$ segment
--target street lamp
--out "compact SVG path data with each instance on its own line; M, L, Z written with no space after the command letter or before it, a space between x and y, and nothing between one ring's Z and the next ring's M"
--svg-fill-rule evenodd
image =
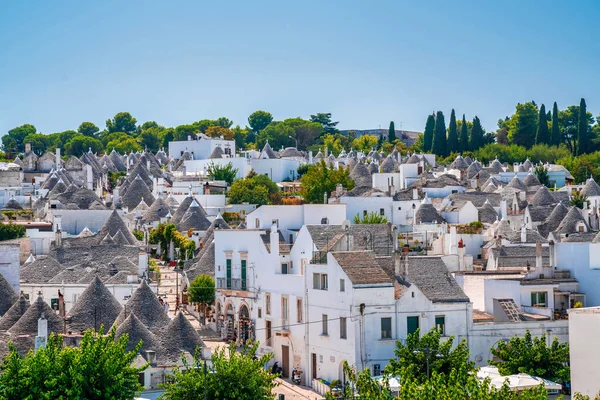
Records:
M433 349L428 346L427 347L420 349L415 350L414 349L413 354L418 355L416 354L422 353L424 354L426 358L426 363L427 377L429 380L430 376L430 357L434 352L435 350L435 357L438 358L442 358L443 356L442 354L437 352L436 349Z
M291 136L288 136L289 138L294 140L296 144L296 150L298 147L298 143L297 139Z

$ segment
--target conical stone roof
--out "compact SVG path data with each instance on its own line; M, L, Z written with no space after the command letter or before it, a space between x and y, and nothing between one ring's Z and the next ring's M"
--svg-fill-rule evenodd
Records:
M355 182L355 187L372 186L372 179L371 174L367 166L363 162L358 162L352 170L350 174L350 178Z
M585 185L581 191L581 194L588 197L596 196L600 196L600 187L595 181L593 178L589 178L591 179L588 179Z
M379 171L379 168L377 163L375 162L371 162L369 166L369 171L371 174L380 172Z
M148 185L144 181L141 177L137 176L130 184L125 193L120 200L122 206L132 210L143 200L144 200L146 204L150 205L154 202L154 198Z
M180 221L185 214L192 203L196 199L192 196L186 196L179 206L173 214L170 222L176 224ZM200 207L205 216L207 214L206 213L202 207L200 205ZM198 203L197 200L196 203Z
M102 282L97 275L86 289L85 289L69 312L66 320L67 324L67 330L76 333L84 331L91 328L98 330L102 324L106 331L112 326L122 309L120 304Z
M584 224L586 228L586 232L589 232L590 229L588 225L577 207L573 206L569 210L559 225L556 231L559 234L565 234L576 233L578 232L577 227L580 223L580 222Z
M50 307L43 299L40 295L36 301L32 304L22 316L8 331L12 336L23 335L37 336L38 328L38 321L42 315L47 319L48 333L62 334L64 329L64 322Z
M195 354L196 348L203 348L205 345L196 331L180 310L172 321L168 325L162 334L161 337L162 346L166 353L166 357L171 360L176 361L180 359L182 351L186 351L193 355Z
M202 209L194 199L190 205L188 209L184 215L181 219L177 224L179 231L187 231L188 229L201 230L207 230L211 224L204 214Z
M127 303L115 322L118 327L130 313L132 313L151 330L159 329L169 324L170 319L164 311L163 307L159 302L157 297L152 291L144 279Z
M498 219L498 215L496 211L491 204L487 201L486 201L483 206L478 209L478 218L480 222L485 223L492 224Z
M172 194L170 192L165 201L166 203L169 207L172 213L175 211L176 211L180 204L179 203Z
M528 187L532 187L541 185L540 181L538 179L534 174L531 173L527 175L523 181L524 185Z
M515 175L512 180L511 180L507 186L507 187L511 187L522 191L526 191L527 189L527 187L520 181L516 175Z
M535 194L531 200L529 204L536 206L545 206L552 205L556 203L556 201L546 186L540 186L540 187Z
M110 216L107 220L104 225L96 235L100 240L104 239L109 234L111 238L115 235L120 231L125 238L128 244L133 245L139 244L137 240L133 235L127 228L123 220L114 209Z
M18 297L10 283L6 280L2 274L0 274L0 316L4 315L13 304L17 301Z
M22 294L18 300L13 303L13 304L0 319L0 331L8 331L25 313L29 307L29 302Z
M49 191L52 190L57 183L59 179L56 175L55 173L52 173L50 177L44 181L44 182L41 188L46 189Z
M23 208L14 197L7 202L6 202L2 208L2 209L7 210L22 210Z
M142 219L143 223L151 223L156 221L160 221L160 219L166 217L169 212L170 212L170 208L166 201L161 197L159 196L143 215Z
M134 313L129 313L127 317L118 327L115 333L115 339L119 339L122 335L127 334L129 339L127 346L127 351L133 351L139 342L142 341L142 345L140 351L143 355L144 351L150 350L155 351L157 354L162 353L163 350L156 336L139 320Z
M384 173L394 173L396 164L392 156L390 156L385 158L381 165L381 172Z

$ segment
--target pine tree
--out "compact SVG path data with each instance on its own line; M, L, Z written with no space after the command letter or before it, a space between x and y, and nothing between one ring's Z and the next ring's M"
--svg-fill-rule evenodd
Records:
M439 110L436 115L432 147L432 153L438 156L445 157L447 156L447 145L446 128L444 114Z
M483 146L483 130L479 119L476 115L473 120L473 124L471 134L470 150L474 151L478 149Z
M467 123L465 118L465 114L463 114L462 121L461 130L459 140L459 151L462 153L469 150L469 141L468 128Z
M432 148L433 137L435 124L435 116L432 114L428 116L424 132L423 143L423 151L426 153L431 152Z
M391 142L392 142L397 139L395 131L395 126L393 121L391 121L389 126L388 135L388 141Z
M562 143L562 135L560 129L558 117L558 109L557 104L558 103L554 102L552 114L552 121L551 136L551 140L550 144L552 145L556 145L556 146Z
M550 144L548 126L547 116L545 106L546 105L542 104L539 110L539 115L537 131L536 133L535 144Z
M578 129L578 148L577 155L585 154L589 150L588 145L588 124L586 106L586 101L582 98L580 102L579 112Z
M448 154L455 153L459 151L459 142L457 130L457 126L455 114L455 110L452 108L448 131L447 150Z

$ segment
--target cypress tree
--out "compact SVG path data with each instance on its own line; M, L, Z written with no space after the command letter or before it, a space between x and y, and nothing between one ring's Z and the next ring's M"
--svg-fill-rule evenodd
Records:
M467 123L465 118L465 114L463 114L462 121L461 130L459 140L459 150L461 153L465 152L469 150L469 141L468 128Z
M473 152L483 146L483 130L479 119L476 115L473 120L473 124L471 134L471 139L470 148Z
M583 97L580 102L579 112L578 129L578 146L577 155L585 154L588 150L588 123L587 118L586 103Z
M539 108L539 115L538 124L535 141L535 144L550 144L548 126L547 116L544 103Z
M552 114L552 123L551 134L550 136L551 140L550 144L553 145L558 146L562 141L562 136L560 130L559 122L558 117L558 109L557 104L558 103L554 102Z
M447 157L447 145L446 128L444 114L439 110L436 115L432 147L432 153L439 156L443 157Z
M455 153L459 151L459 143L455 113L455 109L452 109L451 114L448 130L447 150L448 154Z
M423 143L423 150L426 154L432 150L433 134L434 134L435 118L433 114L428 116L424 132Z
M392 142L397 139L396 138L395 129L395 125L393 121L391 121L389 126L388 135L388 141L390 142Z

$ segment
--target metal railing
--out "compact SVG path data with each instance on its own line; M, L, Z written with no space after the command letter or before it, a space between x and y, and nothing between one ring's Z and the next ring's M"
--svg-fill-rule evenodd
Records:
M217 278L216 283L217 289L241 290L248 290L248 279L243 280L239 278L229 278L231 279L223 278Z

